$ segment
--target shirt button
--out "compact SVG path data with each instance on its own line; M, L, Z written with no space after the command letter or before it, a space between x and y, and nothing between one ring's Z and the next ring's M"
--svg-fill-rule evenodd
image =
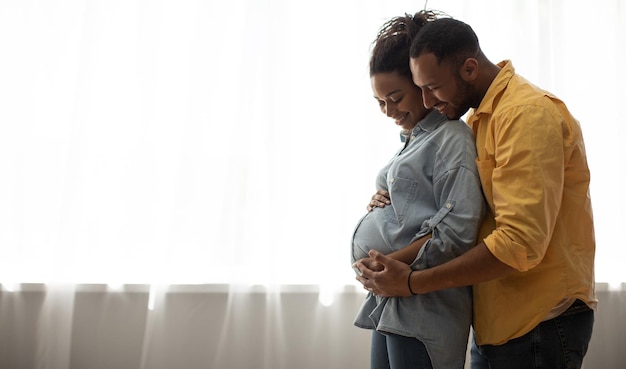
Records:
M449 209L453 206L449 203L446 203L445 207L448 209Z
M395 181L395 179L394 178L390 178L389 181L390 183L394 183Z

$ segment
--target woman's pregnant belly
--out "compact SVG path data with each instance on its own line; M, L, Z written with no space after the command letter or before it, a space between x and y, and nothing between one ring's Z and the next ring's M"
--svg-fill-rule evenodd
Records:
M383 213L385 209L376 208L371 212L367 213L359 222L353 234L352 247L352 262L368 256L368 252L373 249L385 254L394 251L390 242L389 222L386 219Z
M359 222L353 234L352 247L352 254L353 262L362 258L367 257L370 250L376 250L384 254L399 250L407 246L418 232L427 214L432 214L423 205L418 208L416 204L417 188L417 182L406 179L395 177L390 192L391 204L381 208L376 208L371 212L367 213Z

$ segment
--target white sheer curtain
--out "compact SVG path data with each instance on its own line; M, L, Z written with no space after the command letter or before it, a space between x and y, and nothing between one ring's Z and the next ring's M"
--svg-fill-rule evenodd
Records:
M0 281L6 289L19 283L146 283L158 285L208 283L345 285L354 282L348 255L351 233L374 189L373 176L398 145L396 131L372 101L367 68L369 45L384 19L424 7L424 1L199 1L40 1L0 1L0 184ZM565 0L507 1L457 1L429 1L427 7L442 10L473 25L488 56L493 60L512 59L519 73L563 98L583 125L593 178L592 191L598 244L597 279L604 282L626 282L621 260L626 255L619 243L625 203L620 191L624 184L625 134L620 108L626 100L624 75L626 7L617 0L598 0L591 9L588 2Z
M185 332L178 331L181 342L168 341L172 329L191 329L202 342L216 327L190 324L176 328L178 315L158 307L166 302L168 285L191 284L242 286L262 285L269 291L282 285L321 285L320 303L330 304L338 287L355 283L349 264L349 243L353 228L374 190L374 176L398 145L398 133L372 100L367 69L369 47L380 25L390 17L423 9L425 1L307 1L271 0L188 1L0 0L0 293L3 332L0 336L0 361L36 368L69 369L88 362L91 367L166 368L173 359L166 349L188 341ZM596 225L598 282L626 282L622 241L626 147L626 130L621 113L625 101L626 7L618 0L577 1L567 0L444 0L427 2L427 7L442 10L472 25L491 60L512 59L519 74L562 97L583 125L592 175L592 194ZM260 304L267 323L281 340L257 349L265 368L289 368L290 360L279 351L304 338L292 322L282 321L285 299L275 295ZM206 309L224 311L225 319L216 329L224 336L234 327L238 335L219 337L218 350L249 336L239 322L250 317L243 308L253 296L229 294L227 305L204 299L178 310L196 316ZM76 303L77 289L84 284L150 284L147 312L142 298L114 293ZM30 283L46 283L44 297L35 300L27 294ZM231 354L205 359L215 364L237 359L237 346ZM291 308L293 322L302 319L302 306L299 297ZM348 322L349 317L330 317L324 331ZM317 333L303 347L331 343ZM360 301L350 297L351 305L337 310L350 316ZM99 343L94 327L114 334ZM127 318L132 335L117 335ZM121 367L132 346L137 354ZM105 316L109 306L117 306L116 316ZM315 318L329 313L314 306ZM192 353L203 358L208 355L201 347ZM99 367L90 352L102 355ZM34 346L23 342L32 334ZM366 353L366 343L355 348Z

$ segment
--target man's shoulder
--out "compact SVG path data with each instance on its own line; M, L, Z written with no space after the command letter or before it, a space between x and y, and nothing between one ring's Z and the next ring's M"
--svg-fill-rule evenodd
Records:
M498 102L494 107L494 114L504 114L516 110L529 108L538 109L547 109L552 110L554 107L552 100L557 98L549 92L535 85L516 73L510 80L501 97Z

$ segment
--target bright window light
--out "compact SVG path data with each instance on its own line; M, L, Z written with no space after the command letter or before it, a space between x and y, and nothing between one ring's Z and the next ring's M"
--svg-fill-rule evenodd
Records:
M382 23L391 17L419 10L414 1L311 2L242 0L222 2L202 1L119 1L115 2L37 0L25 2L0 2L0 173L0 283L102 283L117 287L126 283L165 284L356 284L348 255L352 232L374 190L374 176L399 146L398 132L373 101L367 67L370 45ZM494 62L510 58L521 75L562 98L579 119L584 130L592 176L592 194L596 225L598 282L626 282L623 263L626 252L619 246L625 178L620 166L626 158L625 127L619 118L625 97L626 77L623 70L625 35L626 7L601 17L590 17L587 3L556 1L447 1L428 1L428 7L442 10L473 25L487 54ZM322 303L332 303L332 287L319 294Z

